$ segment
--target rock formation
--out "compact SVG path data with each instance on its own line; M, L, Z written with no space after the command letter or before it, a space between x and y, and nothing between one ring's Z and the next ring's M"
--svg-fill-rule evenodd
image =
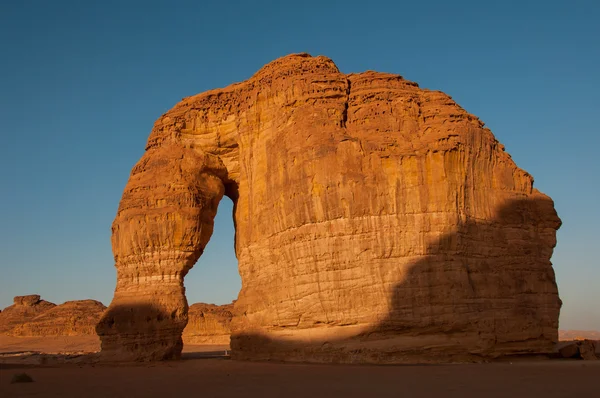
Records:
M200 256L211 235L218 203L225 194L234 202L235 245L242 285L231 322L233 358L357 362L383 362L474 360L502 355L551 352L556 341L560 301L550 260L560 222L550 198L533 188L533 177L517 167L490 130L443 93L423 89L397 75L373 72L344 75L329 58L297 53L271 62L245 82L186 98L157 120L147 142L145 154L132 170L114 222L112 240L118 279L114 299L98 327L104 355L128 359L178 358L188 309L182 280Z
M87 300L69 301L57 306L57 305L40 299L40 295L31 295L27 296L18 296L14 298L14 305L7 307L0 315L0 334L16 336L68 336L95 335L95 327L106 308L102 303L94 300Z
M95 335L95 327L106 308L102 303L94 300L78 300L76 301L69 301L54 307L19 325L16 325L8 334L16 336L68 336Z
M55 307L57 305L41 299L40 295L27 295L25 296L17 296L13 299L14 304L4 309L0 314L0 334L6 334L16 327Z
M182 336L184 344L217 344L221 345L230 343L231 326L230 326L233 314L233 304L219 305L201 303L197 303L189 306L188 317L188 322L183 332Z
M591 340L585 339L584 340L574 341L569 343L565 345L559 349L559 354L564 358L574 358L588 360L595 360L600 359L600 357L597 353L599 347L596 345L600 342Z

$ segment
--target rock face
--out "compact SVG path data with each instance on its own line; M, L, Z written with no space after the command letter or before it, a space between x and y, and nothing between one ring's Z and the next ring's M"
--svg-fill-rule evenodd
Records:
M133 169L113 224L112 241L118 279L114 299L98 327L104 354L122 358L155 359L178 357L188 311L182 279L197 261L211 235L218 203L225 194L234 202L235 245L242 285L231 322L233 358L355 362L394 362L474 360L501 355L551 352L556 341L560 301L550 260L560 222L550 198L533 188L533 178L518 167L485 125L443 93L423 89L397 75L373 72L344 75L329 58L297 53L271 62L245 82L184 99L156 122L148 140L144 156Z
M587 360L596 360L600 358L597 353L598 349L597 344L599 343L596 341L586 339L584 340L574 341L566 345L559 349L559 353L562 357L567 358L575 358Z
M8 334L15 328L43 313L55 307L57 305L41 299L40 295L28 295L26 296L17 296L13 299L14 304L4 309L0 314L0 334Z
M69 301L54 307L15 327L8 333L15 336L66 336L95 335L95 327L106 308L102 303L94 300L79 300L77 301Z
M94 300L87 300L69 301L57 306L57 305L40 299L40 295L31 295L27 296L18 296L14 298L14 305L7 307L0 315L0 334L16 336L66 336L95 335L95 327L106 308L102 303Z
M38 308L43 308L48 307L48 304L53 304L42 300L41 299L40 295L27 295L23 296L15 296L13 300L14 306L31 307L38 306Z
M189 306L188 317L188 322L183 332L182 338L185 344L230 344L231 325L230 326L233 315L233 304L223 305L218 305L201 303L197 303Z

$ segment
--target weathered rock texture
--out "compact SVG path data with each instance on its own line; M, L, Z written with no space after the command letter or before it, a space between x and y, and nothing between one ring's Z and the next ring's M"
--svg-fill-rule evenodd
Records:
M230 344L231 325L230 326L233 315L233 304L219 305L201 303L197 303L189 306L188 317L188 322L183 332L183 342L186 344Z
M76 301L69 301L54 307L21 324L14 327L8 334L18 336L68 336L95 335L95 327L106 308L102 303L94 300L80 300Z
M27 296L18 296L14 298L14 305L7 307L0 315L0 334L16 336L70 336L95 335L95 327L106 308L102 303L94 300L87 300L69 301L57 306L57 305L40 299L40 295L31 295Z
M575 358L587 360L596 360L600 358L597 353L598 349L597 344L600 342L592 340L584 339L585 340L574 341L569 343L565 345L559 349L559 353L562 357L567 358Z
M42 301L40 295L28 295L26 296L17 296L13 299L14 304L4 309L0 314L0 334L7 334L15 328L43 313L57 306L56 304L43 300Z
M181 347L181 334L188 318L182 279L200 256L211 235L217 206L224 194L234 201L235 244L242 284L231 325L233 358L355 362L362 361L389 362L479 359L501 355L551 352L557 335L560 302L550 260L560 222L550 198L533 188L533 177L519 169L485 125L443 93L423 89L397 75L373 72L344 75L329 58L301 54L284 57L265 66L247 81L184 99L155 123L142 158L133 169L113 225L112 241L118 280L114 299L98 328L104 353L130 358L150 359L178 357Z

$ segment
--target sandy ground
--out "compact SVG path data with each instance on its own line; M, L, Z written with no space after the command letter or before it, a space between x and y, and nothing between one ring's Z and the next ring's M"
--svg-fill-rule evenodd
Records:
M69 364L84 365L96 364L100 360L96 354L100 351L100 339L96 336L61 336L39 337L17 337L0 335L0 366L58 366ZM183 354L186 359L203 358L229 358L229 344L218 345L200 344L195 345L184 344Z
M74 354L92 353L100 351L100 339L96 336L60 336L38 337L17 337L0 335L0 358L4 355L11 353L17 354L27 352L31 352L51 354L63 354L67 353ZM183 351L185 353L191 353L229 350L229 344L213 345L206 345L208 344L197 345L185 344Z
M210 397L342 397L346 398L359 397L540 397L544 398L598 396L600 379L600 361L559 361L423 366L380 366L318 365L241 362L224 359L186 359L180 361L112 366L102 365L65 365L54 367L35 367L23 368L0 365L0 396L5 397L148 397L197 396ZM10 384L11 375L25 371L34 379L33 383Z
M49 353L80 352L96 352L100 350L100 339L96 336L60 336L38 337L17 337L0 335L0 353L31 351Z
M225 346L185 346L183 360L153 363L106 364L89 362L88 356L76 353L96 351L99 346L96 338L6 338L0 335L0 397L169 397L179 395L213 397L329 397L462 397L566 397L597 396L600 391L600 361L559 360L506 362L486 364L430 365L424 366L377 366L258 363L233 361L224 356ZM71 353L72 361L65 363L38 361L43 355L36 351L51 353ZM19 373L28 373L35 382L11 384L12 376Z

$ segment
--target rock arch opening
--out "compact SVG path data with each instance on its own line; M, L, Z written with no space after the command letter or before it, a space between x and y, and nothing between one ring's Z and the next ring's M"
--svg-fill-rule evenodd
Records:
M226 188L226 195L220 202L214 222L214 228L212 236L199 260L184 280L187 300L189 305L188 314L188 322L183 332L184 351L201 349L195 345L223 346L228 348L231 331L230 327L233 311L233 302L237 299L241 286L241 282L235 250L235 230L233 216L235 195L232 199Z

